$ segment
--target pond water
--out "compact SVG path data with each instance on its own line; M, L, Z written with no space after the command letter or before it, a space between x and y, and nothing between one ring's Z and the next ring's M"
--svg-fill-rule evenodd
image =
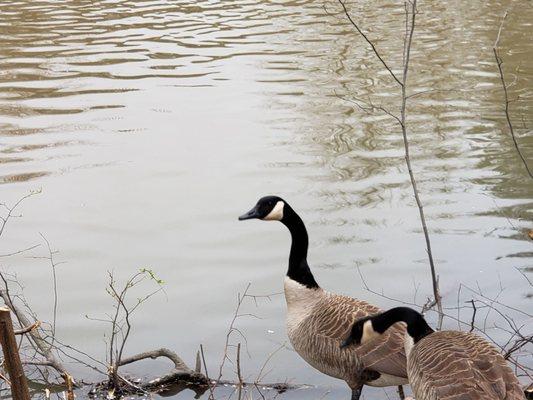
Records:
M29 303L43 321L53 318L52 274L42 233L56 252L58 294L57 336L104 361L108 324L92 320L109 314L112 303L105 290L109 270L120 283L141 268L151 268L164 282L164 291L151 298L135 316L127 354L163 347L172 348L193 366L198 346L203 343L209 370L216 375L238 296L250 282L250 294L273 296L245 300L241 311L258 317L240 317L236 326L246 335L248 351L242 357L243 375L252 381L270 354L281 347L266 365L264 381L317 384L311 397L344 398L349 395L345 384L314 371L290 349L285 333L282 285L290 246L288 232L281 224L236 220L264 194L277 194L285 198L306 222L310 236L309 262L318 282L325 288L389 307L401 301L423 304L432 293L425 246L405 164L401 134L394 121L378 112L367 114L349 101L358 98L398 111L400 91L344 17L336 1L287 0L269 1L226 0L128 1L39 0L35 1L0 1L0 201L9 204L33 190L42 190L19 206L22 217L11 220L0 240L0 255L40 244L24 254L0 258L2 270L17 274ZM518 141L527 160L533 165L533 27L533 8L528 1L475 1L465 2L420 1L412 54L410 93L429 91L410 100L407 112L413 164L426 214L446 308L465 321L471 320L470 298L483 299L461 284L524 313L501 306L531 333L533 245L526 232L533 227L533 182L518 157L506 126L502 88L492 49L504 10L508 10L500 45L512 101L511 110ZM350 4L351 12L396 71L401 66L404 20L402 2L362 1ZM479 304L478 322L502 345L510 336L492 325L503 322ZM131 373L149 377L165 371L169 365L159 359L125 369ZM365 389L366 397L386 399L394 390ZM93 373L72 364L74 372L93 380ZM132 300L153 288L148 283L132 295ZM453 318L445 318L445 327L458 328ZM234 367L228 363L226 378L234 378ZM192 398L192 391L183 391L178 397ZM245 342L236 334L231 343ZM531 353L523 362L533 364Z

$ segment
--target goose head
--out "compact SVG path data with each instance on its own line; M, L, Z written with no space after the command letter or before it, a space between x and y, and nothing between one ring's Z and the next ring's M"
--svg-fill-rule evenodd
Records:
M238 218L239 220L258 219L269 221L269 220L282 221L284 216L285 201L277 196L265 196L258 200L257 204L249 211Z
M354 323L347 338L342 342L340 347L343 348L347 347L353 344L360 345L368 342L384 334L379 332L373 326L371 317L366 317L359 320Z
M384 312L368 317L363 318L355 322L348 336L341 345L341 348L354 344L363 344L382 335L392 326L398 322L404 322L407 326L406 333L404 337L405 350L407 355L418 341L434 332L434 331L426 322L422 314L408 307L395 307Z

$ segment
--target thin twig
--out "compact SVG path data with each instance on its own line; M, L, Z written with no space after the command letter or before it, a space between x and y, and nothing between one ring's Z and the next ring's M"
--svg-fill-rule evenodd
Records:
M241 343L238 343L237 350L236 362L237 366L238 386L238 400L241 400L242 394L243 378L242 380L240 361L240 357Z
M473 312L471 322L471 327L469 332L473 332L475 328L475 319L477 311L477 310L474 299L471 299L470 301L472 305L473 309Z
M254 382L254 385L260 395L262 399L263 400L265 400L265 397L259 388L259 385L258 387L257 383Z
M22 254L23 253L34 249L40 246L40 244L36 244L36 245L31 246L20 250L9 253L3 254L0 255L0 258L6 257L10 257L16 255Z
M219 372L217 380L217 385L221 379L223 374L223 370L225 363L225 361L229 359L228 354L228 348L230 345L229 341L233 332L236 332L242 336L246 342L246 338L239 329L235 328L235 322L240 316L239 312L243 301L247 296L248 291L252 283L248 283L242 295L239 292L238 297L237 305L234 312L228 331L227 331L222 360L219 367Z
M41 321L37 321L31 325L18 330L14 330L14 334L17 335L22 335L28 333L33 330L39 328L41 324Z
M54 293L53 300L53 310L52 337L52 345L54 339L56 336L56 328L58 305L58 291L56 269L58 263L55 262L54 257L54 251L52 251L50 244L47 238L41 233L39 234L45 243L47 247L48 253L48 257L45 257L49 260L52 271L53 295Z
M0 205L7 210L7 214L4 216L0 216L0 236L3 234L8 223L11 218L14 217L13 213L22 202L28 198L40 193L42 191L38 190L39 191L30 191L27 195L23 196L15 202L13 206L8 206L4 203L0 203Z
M493 51L496 61L504 94L505 108L505 114L507 123L514 146L529 176L533 179L533 172L528 165L526 159L522 153L516 138L513 125L510 116L509 106L511 101L509 100L508 93L508 87L506 83L502 66L503 60L499 54L498 48L501 34L505 20L509 12L506 10L503 16L501 21L496 39L493 47Z
M467 285L463 283L460 283L460 286L470 291L491 302L499 305L524 315L528 317L533 318L533 314L531 314L525 311L512 306L510 306L501 302L500 302L496 299L485 296L478 288L478 292Z
M356 22L352 18L343 0L338 0L341 5L346 16L350 22L355 28L358 32L365 40L371 47L374 53L383 65L387 70L393 79L401 86L403 86L403 84L398 78L382 57L374 44L360 28Z
M266 367L270 361L274 356L276 354L285 347L286 343L284 342L277 348L269 354L262 366L255 380L255 383L260 383L261 381L266 375L267 374L263 375L263 373Z
M207 379L209 387L210 393L209 399L212 400L214 399L214 393L210 378L209 377L207 366L205 359L204 353L203 346L201 343L200 346L201 357L204 365L205 375Z

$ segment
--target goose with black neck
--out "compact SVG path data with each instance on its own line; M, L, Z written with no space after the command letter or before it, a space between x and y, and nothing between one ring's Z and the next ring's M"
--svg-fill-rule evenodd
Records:
M287 333L292 345L296 351L305 361L318 370L328 375L345 381L352 390L352 400L359 399L363 385L380 387L407 384L406 361L403 346L404 327L397 326L389 330L379 339L371 343L342 350L340 346L356 320L380 313L380 309L362 300L331 293L321 288L316 281L307 262L309 240L305 225L300 217L286 201L277 196L267 196L260 199L249 212L239 217L239 220L258 219L268 221L278 221L287 227L291 235L291 244L288 267L284 283L284 290L287 307Z
M377 315L363 318L355 322L349 334L340 347L347 350L354 346L360 346L378 340L400 321L408 326L404 344L407 357L407 372L416 400L455 400L459 399L478 400L526 400L516 376L499 351L484 339L472 333L456 331L434 331L427 323L422 315L413 309L405 307L397 307Z

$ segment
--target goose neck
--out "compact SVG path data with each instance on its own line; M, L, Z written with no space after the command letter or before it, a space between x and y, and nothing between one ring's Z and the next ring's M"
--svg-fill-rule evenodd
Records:
M379 315L372 319L372 328L380 333L383 333L396 322L403 322L407 324L406 349L410 348L424 337L434 332L434 331L427 323L421 314L414 310L407 307L395 307Z
M287 204L284 216L281 222L289 229L291 236L291 246L289 258L289 265L287 273L288 277L309 288L317 288L319 287L314 278L307 262L307 256L309 240L306 228L301 218Z

